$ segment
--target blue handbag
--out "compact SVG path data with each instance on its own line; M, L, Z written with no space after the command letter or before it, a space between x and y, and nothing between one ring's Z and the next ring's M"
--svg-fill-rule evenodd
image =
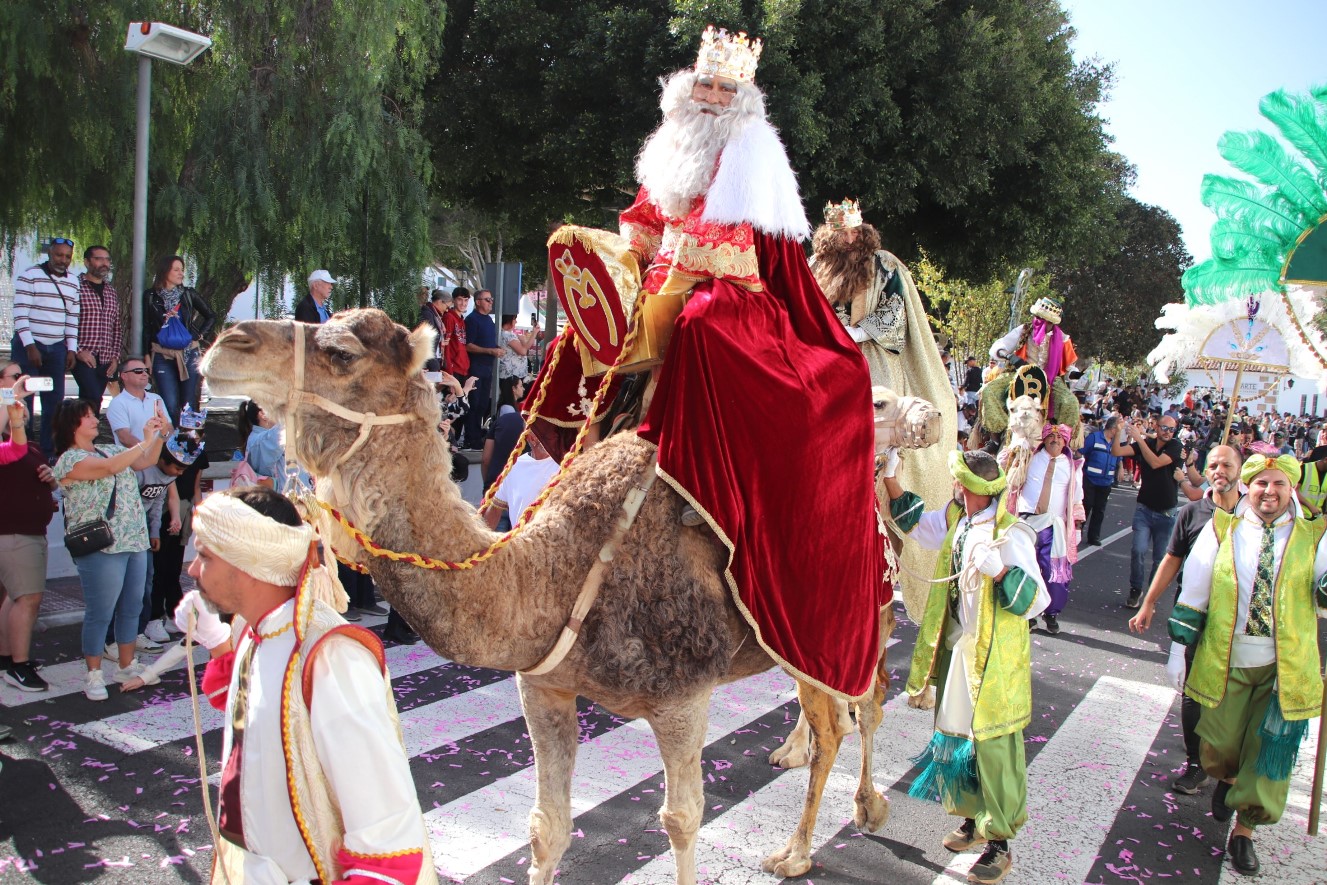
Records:
M157 335L157 343L165 348L173 350L182 350L187 348L193 340L192 336L179 316L177 311L168 317L163 324Z

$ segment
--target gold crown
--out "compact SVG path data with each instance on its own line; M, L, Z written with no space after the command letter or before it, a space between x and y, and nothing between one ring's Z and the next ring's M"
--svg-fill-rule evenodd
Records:
M694 72L701 75L723 77L745 83L753 82L755 72L763 47L761 39L749 39L744 31L731 36L727 31L710 25L704 30Z
M839 230L860 227L863 221L860 205L856 200L845 199L841 204L827 203L824 211L825 221L832 229Z

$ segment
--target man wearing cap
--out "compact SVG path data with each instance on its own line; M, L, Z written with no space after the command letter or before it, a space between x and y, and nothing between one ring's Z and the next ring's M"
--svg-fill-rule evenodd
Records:
M917 761L924 766L909 791L912 796L941 800L948 813L965 819L942 843L956 853L986 843L986 848L969 875L969 882L998 883L1013 866L1009 843L1027 819L1026 764L1022 731L1031 722L1031 677L1028 621L1036 618L1051 602L1038 567L1034 532L1000 504L1007 480L993 456L983 451L950 452L949 469L961 498L938 510L923 512L922 499L904 490L895 476L897 452L889 452L883 473L892 518L909 539L940 554L914 653L906 692L919 694L929 683L936 686L935 735Z
M196 615L201 622L215 620L215 610L236 615L234 650L209 661L202 687L213 706L226 711L218 810L219 844L211 882L281 883L314 881L376 885L383 882L433 883L437 880L400 730L382 646L372 632L345 623L324 599L331 598L330 576L317 564L316 537L289 500L269 489L251 486L210 495L196 510L194 528L198 556L189 569L209 610ZM204 624L198 633L210 636L215 625Z
M326 269L317 269L308 277L309 294L300 300L295 307L294 317L296 321L313 324L322 324L330 318L331 309L327 301L333 286L337 282Z
M435 330L434 355L424 363L424 371L441 371L444 367L443 357L446 351L447 337L445 318L451 311L453 303L453 295L441 289L433 289L429 302L421 306L418 325L427 325Z
M1327 523L1299 518L1293 500L1302 467L1292 456L1254 455L1245 462L1240 475L1249 493L1234 515L1216 511L1209 528L1202 531L1186 563L1181 594L1168 623L1173 644L1167 669L1173 685L1203 706L1197 730L1203 769L1219 780L1212 797L1212 816L1222 824L1238 813L1226 852L1237 873L1256 875L1260 865L1251 839L1256 827L1277 823L1285 809L1291 772L1310 719L1320 712L1323 688L1317 638L1317 617L1327 615L1327 550L1318 549ZM1184 647L1197 646L1185 680Z

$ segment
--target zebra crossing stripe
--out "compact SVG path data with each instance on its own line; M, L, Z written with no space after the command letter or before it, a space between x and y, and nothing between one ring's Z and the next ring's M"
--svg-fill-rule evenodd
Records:
M785 773L700 829L696 849L697 874L700 881L737 885L769 885L773 879L759 867L766 856L784 846L802 810L809 773L808 767ZM885 705L883 719L875 740L875 781L877 786L890 784L902 778L912 766L908 757L929 740L933 727L933 713L907 707L907 694L899 693ZM812 851L851 823L860 756L860 738L855 732L844 739L825 788L812 842ZM633 883L668 885L674 881L674 861L667 853L652 860L630 878ZM899 811L896 807L881 833L887 835Z
M162 703L149 703L138 709L73 726L71 731L127 753L143 752L192 735L194 728L191 699L187 696ZM422 646L397 645L386 650L388 669L395 680L445 664L446 660ZM202 723L205 733L223 727L222 713L205 702L200 702ZM196 661L206 661L206 650L195 650ZM69 662L82 670L83 662ZM41 699L46 693L29 695ZM83 683L79 676L79 690Z
M431 834L433 853L440 877L462 880L528 844L528 814L534 803L536 784L534 768L527 768L425 813L425 820ZM634 720L579 745L571 796L573 818L585 813L647 777L658 774L663 769L654 738L645 720ZM717 689L711 703L706 745L714 742L796 697L792 679L777 669Z
M0 707L11 708L83 692L86 669L83 659L80 657L74 660L42 667L39 674L49 683L49 690L42 692L23 692L0 680ZM117 666L116 662L104 657L102 667L106 682L111 691L116 690L111 678ZM359 626L371 627L386 624L386 617L365 616ZM196 650L196 660L205 664L207 659L206 650ZM157 653L138 652L138 657L142 660L155 659ZM183 662L170 670L184 668Z
M1177 695L1168 687L1102 676L1028 766L1028 821L1013 843L1014 871L1022 882L1083 882L1092 868L1116 816ZM980 854L975 851L954 856L932 885L944 885L963 880ZM957 820L942 813L932 837L936 845Z
M1327 833L1311 839L1307 834L1307 822L1309 814L1314 768L1318 742L1321 738L1319 720L1310 721L1309 732L1301 746L1298 760L1292 773L1286 811L1276 825L1256 828L1253 838L1263 877L1287 885L1291 883L1321 883L1324 879L1324 853L1327 848ZM1220 879L1221 885L1247 881L1246 877L1235 872L1229 862L1223 862Z

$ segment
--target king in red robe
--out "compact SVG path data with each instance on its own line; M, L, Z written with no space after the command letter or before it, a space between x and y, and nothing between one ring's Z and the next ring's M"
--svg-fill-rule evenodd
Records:
M621 233L635 253L646 298L680 294L684 299L639 435L658 445L658 474L684 498L730 553L724 579L761 645L794 675L842 698L858 698L871 691L878 652L878 610L891 599L874 490L874 437L870 378L866 363L818 287L801 246L811 230L778 132L765 120L763 97L751 81L755 61L743 58L740 37L708 41L695 70L680 71L665 82L662 105L666 119L641 152L636 169L642 186L635 203L620 215ZM581 414L598 379L583 379L576 359L562 360L541 414ZM550 437L555 427L536 421L536 432ZM557 403L555 391L580 393Z

